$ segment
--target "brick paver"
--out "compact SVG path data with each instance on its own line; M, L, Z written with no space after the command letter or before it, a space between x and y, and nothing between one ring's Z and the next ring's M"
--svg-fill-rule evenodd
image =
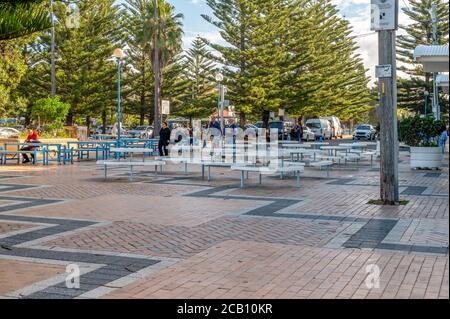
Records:
M367 204L369 200L378 198L378 171L366 164L358 168L335 168L328 180L324 171L308 168L302 178L302 188L296 188L294 178L264 177L262 185L258 185L257 177L251 174L245 189L239 189L239 173L215 167L212 182L201 179L199 167L189 167L190 174L184 174L182 166L170 165L163 174L157 177L151 172L137 170L135 182L129 182L126 170L119 169L105 183L101 170L90 161L63 166L0 166L0 296L9 296L14 290L35 291L28 297L37 298L101 297L110 298L448 298L448 230L449 222L448 187L448 166L438 172L409 170L407 153L401 151L400 180L402 199L410 201L406 206L388 207ZM54 279L68 263L90 264L94 271L82 276L84 288L77 292L70 291ZM378 268L380 272L380 288L368 286L368 281ZM44 288L42 280L53 279L52 284Z
M6 295L29 285L52 277L65 272L65 267L60 265L55 265L14 260L0 259L0 296Z

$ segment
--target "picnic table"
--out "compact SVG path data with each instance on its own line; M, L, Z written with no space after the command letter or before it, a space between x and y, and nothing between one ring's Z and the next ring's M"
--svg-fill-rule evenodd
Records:
M110 150L111 146L116 146L116 141L95 141L86 141L68 142L67 144L69 149L73 149L77 154L78 161L80 161L85 155L88 160L90 152L95 152L97 162L100 158L100 154L103 160L109 158Z
M34 164L37 164L39 162L38 155L42 153L42 161L44 165L48 165L50 160L52 159L49 155L50 152L55 152L56 156L55 160L59 163L63 162L64 164L68 161L72 162L71 149L58 143L5 143L4 148L0 149L1 161L2 164L6 164L8 160L15 160L16 158L18 164L20 164L20 158L22 154L26 153L34 156ZM23 150L24 147L32 147L32 150ZM15 150L8 150L8 146L15 148ZM8 158L8 155L13 155L12 157ZM55 150L50 149L55 147Z
M319 149L323 146L327 146L331 144L327 142L306 142L308 143L304 143L304 145L310 145L314 148Z
M347 153L349 149L348 147L344 146L321 146L320 149L322 150L326 150L328 151L330 156L333 156L333 152L334 152L334 156L337 156L337 152L340 151L345 151Z
M120 158L122 153L123 155L124 153L124 158L126 158L126 154L130 154L130 158L132 161L133 155L134 154L142 154L143 156L143 161L145 161L145 155L148 154L152 154L155 150L151 148L143 148L131 147L133 148L127 147L121 147L119 148L110 149L110 153L115 153Z

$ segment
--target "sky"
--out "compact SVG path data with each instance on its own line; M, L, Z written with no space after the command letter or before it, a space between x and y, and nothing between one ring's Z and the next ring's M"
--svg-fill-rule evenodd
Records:
M368 70L367 75L371 77L371 83L374 82L375 67L378 63L378 50L377 37L376 33L370 31L370 0L333 0L340 11L340 15L349 20L353 27L353 31L354 35L362 35L357 38L357 42L359 47L358 52L363 60L365 66ZM166 0L175 6L176 11L184 15L184 35L183 42L184 48L188 48L195 37L199 35L217 43L224 43L217 29L203 19L200 15L205 14L211 15L211 10L206 4L206 0ZM399 24L409 24L410 22L400 9ZM400 0L400 7L404 7L408 4L408 0Z

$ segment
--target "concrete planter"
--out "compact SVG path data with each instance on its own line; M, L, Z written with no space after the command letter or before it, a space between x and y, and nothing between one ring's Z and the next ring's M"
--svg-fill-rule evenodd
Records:
M411 168L441 168L443 159L442 148L438 147L410 147L411 155L410 160Z

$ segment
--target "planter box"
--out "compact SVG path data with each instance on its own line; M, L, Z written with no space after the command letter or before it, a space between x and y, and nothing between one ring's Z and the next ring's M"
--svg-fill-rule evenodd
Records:
M443 160L442 147L411 147L411 156L410 158L411 168L441 168Z

